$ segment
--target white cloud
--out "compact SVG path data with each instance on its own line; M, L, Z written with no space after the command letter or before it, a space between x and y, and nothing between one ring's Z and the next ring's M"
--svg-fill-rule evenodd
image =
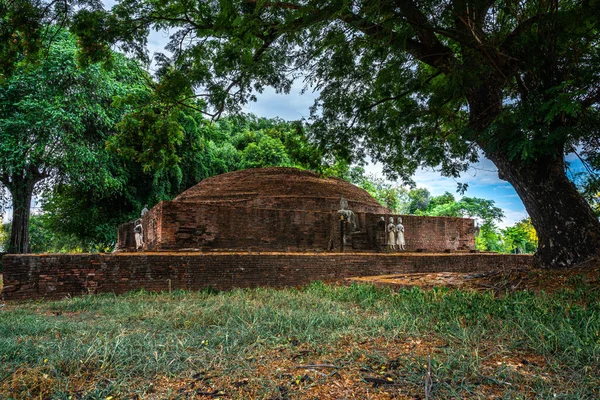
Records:
M514 225L515 223L527 218L528 218L528 214L525 210L515 209L503 209L505 214L505 218L497 225L501 228L505 228Z
M268 87L261 93L256 93L257 101L244 106L243 111L247 113L252 113L262 117L273 118L277 117L286 120L299 120L303 118L308 118L310 113L309 110L318 94L309 91L301 95L301 93L305 85L299 81L295 81L292 86L289 94L276 93L273 88Z

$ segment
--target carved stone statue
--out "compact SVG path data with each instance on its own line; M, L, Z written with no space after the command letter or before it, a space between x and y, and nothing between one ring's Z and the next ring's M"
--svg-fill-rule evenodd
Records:
M340 210L338 210L338 212L343 219L351 224L351 232L353 232L357 230L357 220L355 215L351 210L347 209L348 205L348 203L346 199L342 196L341 195L340 206Z
M398 223L396 226L396 244L398 249L401 250L405 250L404 226L402 223L402 218L398 216Z
M348 207L348 203L346 199L342 196L341 195L340 204L340 211L346 210Z
M148 206L146 203L141 211L141 215L142 217L149 211L147 207Z
M377 244L379 248L380 248L386 245L386 226L385 217L381 216L377 222Z
M141 249L143 246L143 232L142 221L141 219L137 219L134 223L134 232L136 244L136 249Z
M393 217L389 217L389 223L387 226L387 245L388 249L394 249L396 242L396 224L395 226Z

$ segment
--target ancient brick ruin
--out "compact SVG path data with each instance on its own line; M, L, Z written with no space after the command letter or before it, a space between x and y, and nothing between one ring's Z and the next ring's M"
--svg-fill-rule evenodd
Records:
M402 216L405 244L405 251L389 248L387 225L391 216L397 222L399 217L377 203L367 192L339 179L324 179L310 172L289 168L268 168L234 172L207 179L168 202L161 202L139 219L119 226L119 251L112 254L75 254L7 255L3 258L3 300L20 300L36 298L61 298L65 296L107 292L121 293L142 288L155 291L182 289L195 290L211 287L224 290L239 287L271 286L276 287L302 285L315 280L327 281L359 276L412 272L472 272L528 267L532 261L531 255L470 254L474 247L474 223L472 219L436 217Z
M161 202L141 218L143 237L142 251L344 251L375 252L388 251L386 229L390 217L397 221L399 216L382 206L365 191L341 179L320 177L312 172L289 168L262 168L233 172L209 178L184 192L172 201ZM467 251L475 249L473 219L443 217L429 217L401 215L405 231L406 251ZM134 221L119 227L118 248L123 251L136 251ZM342 218L340 202L342 196L347 202L347 207L352 213L352 218Z
M58 299L68 296L102 293L122 293L143 288L150 291L195 290L210 288L221 290L229 290L233 288L278 287L300 286L318 280L329 282L351 277L418 272L457 272L506 271L516 268L528 268L533 260L530 255L451 253L438 254L428 253L262 253L234 252L230 253L136 252L137 253L92 254L5 255L4 288L2 294L3 300L22 300L40 298L51 298Z

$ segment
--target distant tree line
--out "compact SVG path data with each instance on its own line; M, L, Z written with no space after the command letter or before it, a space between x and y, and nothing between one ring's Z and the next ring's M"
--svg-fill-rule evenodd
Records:
M533 253L537 250L538 240L536 232L529 218L522 220L507 228L500 229L497 225L505 216L503 211L491 200L466 196L457 200L453 194L446 192L439 196L432 196L426 188L418 188L410 189L365 172L364 168L355 166L351 168L346 165L336 171L337 175L359 186L367 191L383 205L387 207L395 213L428 216L466 217L475 219L478 230L476 237L476 249L483 251L489 251L509 253Z

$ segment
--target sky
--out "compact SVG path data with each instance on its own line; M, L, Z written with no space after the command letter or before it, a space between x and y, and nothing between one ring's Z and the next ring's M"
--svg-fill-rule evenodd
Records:
M484 198L494 200L496 205L504 211L505 217L498 225L502 228L512 225L528 216L524 206L515 191L509 183L499 179L496 168L490 160L483 157L458 179L442 177L440 173L431 169L421 169L417 171L414 177L417 187L427 188L434 197L447 192L453 193L457 199L461 197L456 193L457 182L468 183L468 188L464 196ZM273 118L277 117L286 120L297 120L309 117L309 108L313 103L318 94L310 91L301 94L303 86L302 81L296 81L289 94L279 94L269 87L261 94L257 94L257 101L246 106L242 111L268 118ZM156 52L162 52L169 36L167 32L152 32L148 41L148 49L151 56ZM381 165L371 163L366 168L367 172L383 177ZM577 173L581 165L572 156L566 159L575 163L572 169ZM114 4L114 0L104 0L105 7L109 8ZM10 210L6 210L5 221L10 218Z

